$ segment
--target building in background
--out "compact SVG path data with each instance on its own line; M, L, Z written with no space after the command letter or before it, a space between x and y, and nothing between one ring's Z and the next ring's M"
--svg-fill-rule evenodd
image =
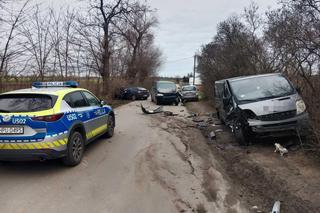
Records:
M189 77L189 85L193 85L193 82L195 82L194 85L197 86L201 86L202 84L202 82L199 75L197 75L194 80L194 77Z

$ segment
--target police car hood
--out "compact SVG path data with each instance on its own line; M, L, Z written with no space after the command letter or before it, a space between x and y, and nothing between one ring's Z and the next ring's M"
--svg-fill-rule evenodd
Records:
M284 112L289 111L296 110L296 101L300 99L300 96L297 94L293 94L295 95L281 97L281 98L270 99L261 101L254 102L246 104L240 104L238 107L243 110L250 110L255 113L256 116L260 116L270 114Z

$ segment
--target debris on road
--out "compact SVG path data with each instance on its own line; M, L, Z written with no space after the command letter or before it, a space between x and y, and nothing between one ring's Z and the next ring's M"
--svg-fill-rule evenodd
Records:
M204 129L208 127L208 124L205 122L201 122L197 124L197 127L200 129Z
M258 210L258 206L254 206L250 209L254 210Z
M164 115L167 116L176 116L179 114L176 114L170 111L163 111Z
M143 113L148 114L156 114L163 113L165 117L166 116L176 116L179 114L176 114L170 111L165 111L163 110L163 106L161 106L153 110L150 110L146 108L148 107L144 107L141 103L141 108L143 112Z
M186 117L189 118L193 118L198 116L199 114L194 113L190 113L190 115Z
M196 123L204 122L204 119L200 118L193 118L192 121Z
M214 140L216 137L216 135L214 131L211 131L209 135L210 140Z
M288 150L281 145L282 144L276 143L275 142L275 146L276 148L274 152L277 153L275 152L279 152L281 156L285 156L283 155L288 154Z
M164 112L163 111L163 106L161 106L157 108L154 110L147 110L141 103L141 108L143 112L143 113L148 114L156 114Z
M280 213L280 209L281 203L280 201L276 201L274 204L273 208L271 212L272 213Z

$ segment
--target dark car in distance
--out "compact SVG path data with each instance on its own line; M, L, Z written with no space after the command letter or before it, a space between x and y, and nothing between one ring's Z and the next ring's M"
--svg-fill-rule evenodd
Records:
M150 95L149 91L147 89L140 87L129 87L127 88L122 88L120 91L119 97L120 99L129 100L147 100Z
M160 104L174 104L178 105L179 101L179 97L176 85L175 83L168 81L156 81L153 85L151 91L151 101L156 103L157 105Z

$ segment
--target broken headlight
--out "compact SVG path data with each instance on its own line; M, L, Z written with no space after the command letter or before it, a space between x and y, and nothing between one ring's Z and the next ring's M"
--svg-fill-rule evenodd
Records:
M300 114L306 111L306 106L303 100L301 99L297 101L296 102L296 106L297 114Z

